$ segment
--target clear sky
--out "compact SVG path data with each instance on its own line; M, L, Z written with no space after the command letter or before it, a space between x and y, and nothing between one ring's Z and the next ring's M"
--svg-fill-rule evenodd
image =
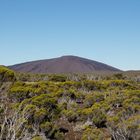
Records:
M65 55L76 55L88 58L108 64L114 66L123 70L127 70L131 69L140 70L140 4L140 0L0 0L0 64L5 65L9 65L29 61L41 59L46 59L60 56Z

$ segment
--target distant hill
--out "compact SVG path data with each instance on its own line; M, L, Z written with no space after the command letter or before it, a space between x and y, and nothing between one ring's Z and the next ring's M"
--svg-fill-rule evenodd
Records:
M95 61L88 59L75 56L64 56L60 57L51 59L41 60L29 62L18 64L11 66L8 67L16 71L21 72L39 73L89 73L97 71L102 71L115 72L119 72L120 70L111 66Z

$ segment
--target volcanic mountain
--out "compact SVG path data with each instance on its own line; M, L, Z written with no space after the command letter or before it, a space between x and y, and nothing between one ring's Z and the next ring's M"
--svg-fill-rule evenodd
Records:
M64 56L60 57L51 59L41 60L29 62L18 64L11 66L8 67L16 71L21 72L39 73L89 73L97 71L101 71L116 72L120 71L120 70L111 66L95 61L88 59L75 56Z

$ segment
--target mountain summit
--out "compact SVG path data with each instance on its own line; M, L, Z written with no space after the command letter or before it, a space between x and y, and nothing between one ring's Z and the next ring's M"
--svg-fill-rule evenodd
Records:
M8 67L16 71L23 72L40 73L89 73L97 71L108 71L115 72L120 71L120 70L111 66L95 61L88 59L75 56L64 56L60 57L51 59L41 60L29 62L18 64L11 66Z

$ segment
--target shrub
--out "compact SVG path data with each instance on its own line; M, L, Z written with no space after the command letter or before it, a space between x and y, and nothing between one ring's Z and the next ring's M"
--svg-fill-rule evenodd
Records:
M65 82L67 80L67 76L63 75L49 75L49 81L58 82Z
M16 79L14 71L11 70L3 66L0 66L0 81L5 82L11 81L15 81Z
M44 139L40 136L35 136L35 137L31 139L33 140L42 140Z
M105 136L103 132L99 129L93 128L86 128L84 132L83 131L82 140L103 140Z
M42 123L40 126L40 127L42 131L43 132L48 133L52 130L53 126L53 123L51 122L47 122L49 121Z
M69 122L75 122L77 119L77 113L71 110L65 110L61 113L68 119Z

